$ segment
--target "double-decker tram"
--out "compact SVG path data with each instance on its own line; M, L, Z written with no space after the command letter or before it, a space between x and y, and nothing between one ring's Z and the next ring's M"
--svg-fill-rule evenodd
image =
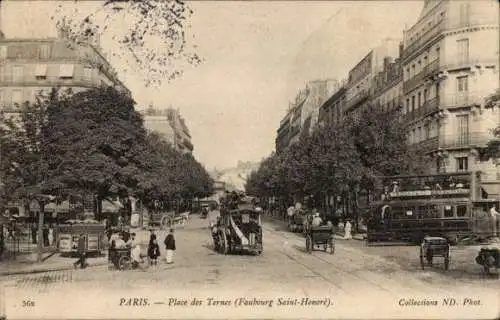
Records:
M377 201L371 203L367 225L367 242L371 244L383 241L407 241L419 243L426 236L433 236L444 237L454 243L466 238L482 237L486 238L491 235L493 228L488 212L493 204L499 205L499 199L490 197L481 182L481 172L468 172L466 173L450 173L429 175L384 177L383 182L383 189L377 195Z

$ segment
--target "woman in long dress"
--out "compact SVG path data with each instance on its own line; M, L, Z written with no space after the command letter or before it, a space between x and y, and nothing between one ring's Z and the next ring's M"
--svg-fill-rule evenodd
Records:
M170 231L166 238L165 239L164 243L166 247L166 260L167 264L172 264L173 262L174 251L176 250L175 239L173 234L174 230L172 229L170 229Z

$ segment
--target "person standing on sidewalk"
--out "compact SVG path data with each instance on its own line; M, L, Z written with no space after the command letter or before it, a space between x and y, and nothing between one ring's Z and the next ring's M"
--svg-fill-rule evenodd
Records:
M78 264L80 264L82 269L84 269L86 266L86 239L84 235L82 234L80 234L80 236L78 240L78 244L77 251L79 256L79 260L77 260L74 264L75 269L76 269Z
M166 247L166 260L167 264L171 264L173 263L173 259L174 251L176 250L175 239L173 234L174 230L172 229L170 229L169 233L165 239L164 243Z

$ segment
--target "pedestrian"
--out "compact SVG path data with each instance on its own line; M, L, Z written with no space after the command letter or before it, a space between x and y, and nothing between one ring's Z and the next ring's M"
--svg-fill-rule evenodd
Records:
M48 229L48 243L50 247L52 247L54 243L54 239L53 228L51 224Z
M160 249L155 236L150 242L148 248L148 257L151 265L155 265L157 264L157 260L160 255Z
M500 214L497 210L496 212L496 205L494 204L491 206L490 213L492 221L493 231L493 237L499 237L498 232L497 221L499 217L500 219Z
M43 243L44 247L48 247L49 245L49 229L47 225L45 224L42 231L43 237Z
M79 263L82 269L83 269L87 266L86 261L86 239L84 234L80 234L78 241L77 252L79 256L79 260L77 260L74 264L74 268L76 269Z
M166 260L167 264L171 264L173 263L173 259L174 251L176 250L175 239L173 233L174 233L174 229L170 229L169 233L165 239L164 243L166 247Z
M31 230L32 244L37 244L37 225L34 223L32 223L31 226Z
M346 223L345 221L344 230L345 231L344 238L342 239L348 240L352 239L352 235L351 233L352 229L352 225L350 221L350 219L347 219Z

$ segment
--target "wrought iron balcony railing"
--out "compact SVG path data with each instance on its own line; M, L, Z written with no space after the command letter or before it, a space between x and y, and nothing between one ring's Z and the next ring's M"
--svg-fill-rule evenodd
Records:
M492 134L487 132L481 131L483 132L472 132L460 134L454 134L444 135L440 136L439 141L439 147L445 149L465 148L477 146L485 146L494 138Z
M417 74L403 83L403 91L406 93L412 90L420 84L421 84L423 80L432 75L433 75L439 71L439 59L435 59L427 65Z
M415 110L405 114L404 115L403 117L406 122L410 122L421 118L426 116L439 110L440 97L435 97L435 98L425 101L423 105Z

